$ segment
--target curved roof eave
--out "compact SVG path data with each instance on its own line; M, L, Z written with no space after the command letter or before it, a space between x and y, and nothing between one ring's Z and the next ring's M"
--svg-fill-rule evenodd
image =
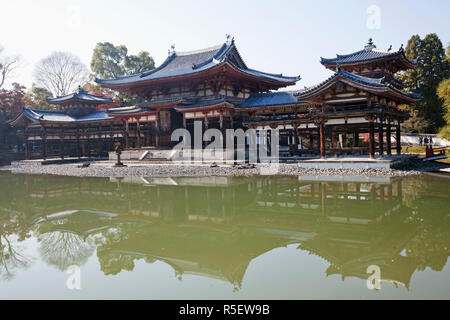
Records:
M402 98L406 101L411 102L415 102L421 99L417 97L414 97L410 94L401 91L389 85L381 83L381 79L374 79L373 83L365 82L365 80L370 81L370 78L365 78L361 76L355 75L345 71L341 70L333 75L329 78L318 85L299 93L295 94L295 96L304 99L308 97L313 97L319 95L322 91L327 89L333 85L336 81L341 81L347 84L355 86L367 91L375 93L386 92L391 92Z
M269 81L278 83L283 84L294 84L301 79L301 76L293 77L287 77L280 75L271 74L251 69L245 69L239 68L227 61L223 61L209 67L187 74L170 76L152 79L144 79L138 80L128 83L119 83L107 82L102 79L99 83L97 78L95 81L105 87L114 88L127 87L133 85L141 85L147 83L149 84L153 82L169 80L178 78L181 79L190 77L206 72L211 71L217 68L218 69L226 65L238 72L254 78L261 78ZM113 81L116 79L112 79Z

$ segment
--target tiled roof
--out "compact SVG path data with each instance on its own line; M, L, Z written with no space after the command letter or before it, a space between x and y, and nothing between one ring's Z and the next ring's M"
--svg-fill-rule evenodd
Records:
M210 100L203 101L199 101L194 103L188 104L182 104L175 106L176 111L177 110L184 110L201 108L210 106L214 106L223 103L228 103L233 105L236 103L233 99L229 99L225 97L222 97L222 98Z
M137 106L130 106L128 107L123 107L107 109L106 112L109 115L135 114L137 114L147 111Z
M368 87L389 89L413 99L420 99L422 95L413 93L407 92L402 91L396 88L389 83L385 82L385 78L371 78L358 75L344 70L339 68L337 72L327 79L321 83L315 86L310 87L299 91L294 94L297 97L301 97L306 95L320 88L335 79L339 77L350 80Z
M280 74L271 74L247 68L238 51L233 40L225 43L223 45L197 51L188 52L172 53L165 61L162 65L155 69L135 75L126 76L113 79L95 79L96 82L103 85L119 85L137 83L151 80L171 78L199 73L213 68L224 63L228 63L238 70L249 75L276 81L289 83L298 81L301 77L286 77Z
M62 123L79 122L100 121L105 120L109 120L114 119L108 116L105 110L95 111L86 115L79 117L75 117L71 116L66 113L57 111L53 111L33 109L23 108L23 114L31 120L38 121L58 122Z
M267 93L257 93L253 94L246 100L237 107L240 108L247 108L267 106L274 105L279 105L294 104L298 103L297 98L292 94L288 92L269 92Z
M368 46L360 51L345 55L336 55L336 58L321 58L321 63L325 65L335 65L337 64L342 65L354 63L370 61L385 58L387 57L402 56L413 65L417 62L414 60L408 60L405 55L403 48L395 51L389 50L380 50L373 46Z
M47 98L46 101L51 104L56 104L65 103L71 101L81 101L96 104L100 104L109 103L113 101L113 99L111 98L90 94L79 88L78 91L68 95L56 97L57 98Z

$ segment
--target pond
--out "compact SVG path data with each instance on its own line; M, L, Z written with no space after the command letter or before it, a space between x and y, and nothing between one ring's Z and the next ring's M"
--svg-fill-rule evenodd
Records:
M450 298L450 266L448 262L450 243L450 181L448 177L425 175L404 178L328 177L219 177L153 178L149 177L107 178L77 178L50 176L15 175L0 172L0 299L18 298L33 299L344 299L419 299Z

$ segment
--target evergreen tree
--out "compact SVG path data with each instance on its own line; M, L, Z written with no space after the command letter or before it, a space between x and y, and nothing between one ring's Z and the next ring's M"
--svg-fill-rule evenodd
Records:
M415 68L402 73L398 76L404 83L408 91L420 93L424 99L412 106L413 111L412 115L425 120L430 124L427 129L430 132L436 132L439 128L445 124L444 117L444 112L441 101L436 94L437 87L441 81L449 77L450 73L450 64L446 57L445 51L442 42L435 33L427 35L423 40L417 35L412 36L407 45L405 51L408 58L417 60L417 64Z

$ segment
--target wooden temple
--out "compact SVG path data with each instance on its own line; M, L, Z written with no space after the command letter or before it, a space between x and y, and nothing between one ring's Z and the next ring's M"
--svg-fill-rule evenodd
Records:
M126 112L115 113L111 111L112 116L125 122L128 130L145 132L144 137L138 134L139 140L131 139L124 142L126 146L142 146L145 139L145 145L160 148L166 148L174 145L170 140L171 133L178 128L187 128L193 135L193 127L194 121L201 121L204 129L215 128L221 130L242 128L242 117L238 107L255 94L275 90L295 84L301 77L287 77L280 74L271 74L248 68L238 51L234 39L218 46L192 52L170 52L168 58L156 69L139 74L115 79L95 79L100 86L131 95L137 95L147 101Z
M100 155L112 149L114 144L114 139L122 138L123 132L122 123L109 116L106 110L98 110L99 105L111 105L113 101L111 98L90 94L79 88L77 92L64 96L46 99L49 103L58 107L57 111L42 110L26 108L12 121L11 125L20 129L18 133L22 136L25 142L25 159L38 158L46 159L50 157L90 157L94 155Z
M219 46L191 52L169 52L168 58L157 68L143 73L112 79L95 79L103 87L127 94L141 97L146 102L130 107L112 108L100 111L95 109L98 104L111 103L110 99L92 95L82 91L68 96L49 99L49 103L61 105L59 112L25 109L12 124L24 127L23 134L27 142L27 158L35 154L35 147L42 158L55 153L83 156L90 152L100 154L106 150L112 150L114 139L119 139L127 150L145 148L168 149L177 143L171 141L171 134L175 129L185 128L193 134L195 121L201 121L204 130L211 128L219 129L224 135L226 129L256 129L259 143L269 145L268 133L277 128L280 134L280 151L288 157L354 155L391 155L393 147L397 154L401 153L400 124L409 116L398 107L416 102L421 96L403 90L402 83L393 77L396 72L413 68L416 61L407 60L403 48L395 51L377 49L372 40L360 51L330 59L321 58L321 64L336 73L319 85L293 92L276 90L296 84L301 78L268 73L248 68L233 39ZM397 145L392 146L393 139Z

